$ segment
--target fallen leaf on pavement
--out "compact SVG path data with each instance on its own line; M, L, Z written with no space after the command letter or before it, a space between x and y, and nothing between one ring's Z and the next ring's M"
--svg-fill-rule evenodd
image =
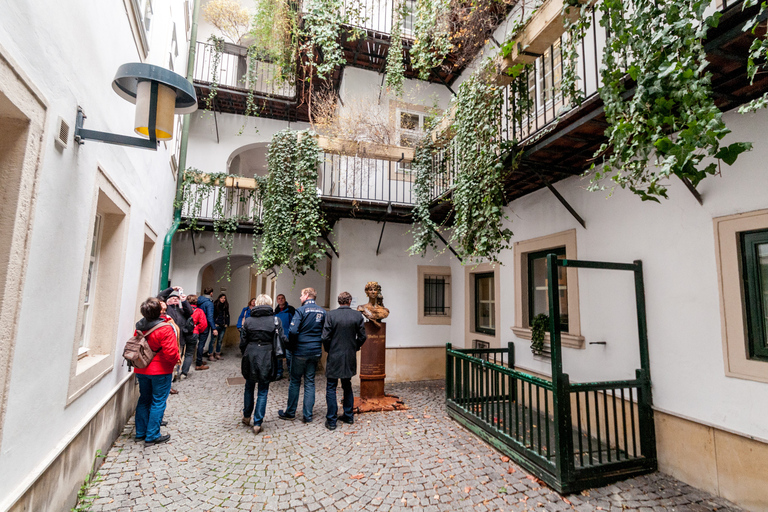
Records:
M296 473L295 473L294 477L297 478L305 475L304 474L304 473L300 471Z
M468 486L464 488L464 492L467 493L469 493L472 489L472 487Z
M515 468L510 466L507 471L508 474L511 474L516 472L516 470Z
M505 463L510 461L510 458L506 456L503 456L501 459L502 462L506 462Z
M365 477L365 475L361 473L362 474L357 474L350 477L351 479L355 479L357 480L361 479Z

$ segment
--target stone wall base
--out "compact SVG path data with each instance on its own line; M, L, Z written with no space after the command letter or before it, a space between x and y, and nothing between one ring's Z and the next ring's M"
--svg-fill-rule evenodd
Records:
M97 449L104 455L108 452L116 438L122 433L125 424L134 412L138 394L138 388L135 384L135 377L131 376L72 440L41 473L34 482L10 509L10 512L61 512L68 511L75 506L79 489L94 465ZM95 464L99 466L103 459L98 459Z
M751 512L768 512L768 485L765 480L768 473L768 443L738 435L659 411L654 412L656 430L659 470L695 487L727 499Z

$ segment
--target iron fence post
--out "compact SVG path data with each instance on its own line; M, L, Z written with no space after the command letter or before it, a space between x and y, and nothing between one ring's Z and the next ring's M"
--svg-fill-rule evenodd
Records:
M634 260L635 269L634 273L638 331L641 369L636 371L637 378L642 381L639 391L638 406L640 441L642 455L650 460L656 461L656 444L654 419L652 406L653 402L652 397L650 366L648 343L646 310L642 261Z
M453 400L454 396L453 389L454 388L453 381L453 356L449 353L452 347L452 343L446 343L446 399Z
M549 316L552 379L553 387L553 411L555 428L554 430L556 451L555 456L556 470L562 486L567 488L572 481L573 467L573 446L571 416L571 408L569 392L569 376L562 371L562 360L560 322L560 310L558 268L557 254L547 254L547 261Z

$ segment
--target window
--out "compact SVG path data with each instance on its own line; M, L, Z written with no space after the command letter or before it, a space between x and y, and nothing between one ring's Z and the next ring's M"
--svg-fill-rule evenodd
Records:
M747 323L747 350L749 359L768 360L768 230L742 233L741 238L741 246L743 262L743 273L745 308Z
M531 321L537 314L549 314L547 283L546 256L551 253L557 254L559 259L577 259L576 230L567 231L515 243L514 247L515 295L515 323L512 330L517 337L526 340L531 340ZM584 338L580 332L580 322L578 282L578 270L559 268L558 277L561 323L561 343L563 347L584 348ZM544 340L549 341L549 333Z
M714 219L715 236L725 375L729 377L745 379L768 383L768 339L766 335L768 294L768 209L728 216Z
M495 335L495 296L494 273L490 273L475 274L475 291L474 298L475 324L475 331L490 335Z
M90 246L90 254L88 266L80 332L80 340L79 344L78 357L82 357L88 354L88 344L91 328L93 304L95 299L95 284L98 268L98 261L99 249L101 242L101 232L102 216L98 214L95 217L91 243Z
M82 276L80 298L81 307L78 312L73 350L67 403L71 403L104 376L112 370L118 335L117 331L121 302L125 260L129 205L127 201L100 168L97 173L93 212L88 223L88 237L84 253L85 258Z
M402 33L404 37L410 38L414 36L414 25L416 5L416 0L405 0L404 3L405 16L401 19Z
M134 40L141 59L145 59L149 51L149 35L152 24L152 20L154 12L152 0L123 0L125 5L128 18L134 37Z
M451 321L451 270L449 266L418 266L418 325L450 325Z
M415 147L424 135L424 120L426 116L425 112L410 111L399 109L397 111L397 144L401 146L410 147Z
M532 324L534 318L540 314L549 315L548 277L547 266L547 254L556 254L559 259L565 259L565 247L559 247L528 254L528 325ZM560 305L561 330L568 333L568 307L567 284L567 274L565 268L559 267L558 272L558 282Z

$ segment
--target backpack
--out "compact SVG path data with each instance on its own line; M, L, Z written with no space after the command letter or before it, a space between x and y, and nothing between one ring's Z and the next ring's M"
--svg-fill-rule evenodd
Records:
M134 367L142 369L146 368L155 356L155 352L149 347L146 337L151 333L158 328L168 324L165 322L161 322L145 332L140 331L126 342L123 354L124 359L127 361L129 367Z
M190 336L194 333L195 323L191 315L185 322L183 326L180 326L182 333L186 336Z

